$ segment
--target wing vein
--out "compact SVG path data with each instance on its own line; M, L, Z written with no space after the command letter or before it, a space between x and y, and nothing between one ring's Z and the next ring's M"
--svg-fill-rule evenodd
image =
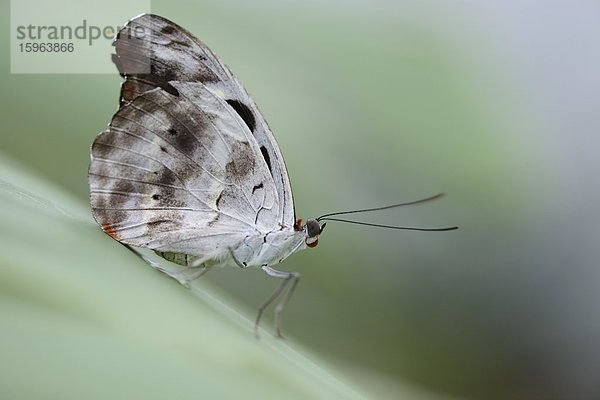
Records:
M180 154L191 161L195 164L209 176L218 182L223 185L228 185L216 177L207 170L194 159L176 147L170 142L164 139L153 130L143 125L137 121L120 115L118 116L142 128L142 130L146 130L152 132L156 136L162 139L167 143L175 150ZM137 109L143 113L148 115L155 119L156 119L152 114L136 106L132 102L127 105ZM128 131L132 136L138 137L138 135L135 135ZM157 143L151 142L153 144L158 147Z

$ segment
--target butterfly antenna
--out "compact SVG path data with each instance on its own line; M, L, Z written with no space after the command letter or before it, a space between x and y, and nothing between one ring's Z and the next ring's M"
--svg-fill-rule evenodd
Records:
M442 197L445 193L438 193L436 195L414 201L395 204L386 206L372 208L335 212L324 214L315 219L318 221L331 221L349 223L353 224L377 227L389 229L424 231L449 231L459 229L455 226L438 228L429 228L409 227L380 224L370 223L338 218L330 218L334 216L353 214L361 213L384 210L404 206L418 204L434 200Z

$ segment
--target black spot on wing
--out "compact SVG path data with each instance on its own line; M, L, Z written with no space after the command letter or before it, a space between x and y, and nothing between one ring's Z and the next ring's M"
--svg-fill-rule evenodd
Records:
M153 207L154 206L169 208L176 208L185 207L186 205L185 201L178 198L175 192L172 188L162 187L159 192L152 195L151 198L158 203L153 203Z
M251 110L243 103L236 100L230 99L226 101L236 112L242 119L250 130L251 132L255 132L256 124L255 118Z
M261 146L260 149L262 155L268 167L270 174L273 175L272 172L272 167L270 157L268 152L265 146Z
M171 25L166 25L161 29L161 33L168 34L166 35L174 33L177 30Z
M223 195L223 191L221 191L221 192L217 198L216 201L216 208L219 209L220 209L220 203Z
M262 182L258 184L253 187L252 192L254 194L256 190L263 188L263 184Z
M184 126L180 126L180 129L170 128L167 132L168 135L165 138L168 142L178 150L189 157L193 158L197 157L201 158L206 157L205 150L198 138L194 136L191 132L185 130ZM199 132L203 132L205 126L197 122L196 126L191 127L188 129L193 129ZM169 122L175 123L173 120Z
M170 83L162 81L160 81L159 80L159 84L157 85L170 94L177 97L179 96L179 94L178 90L173 87Z

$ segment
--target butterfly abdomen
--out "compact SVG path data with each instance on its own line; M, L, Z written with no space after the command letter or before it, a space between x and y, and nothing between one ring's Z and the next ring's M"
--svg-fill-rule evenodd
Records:
M197 256L181 253L171 252L167 252L155 251L156 254L165 259L178 265L203 268L207 268L220 264L219 260L213 259L206 259L206 257ZM205 261L198 264L198 260L202 260L200 259L205 259Z
M171 262L181 265L187 266L189 263L190 256L186 254L169 252L165 252L155 251L156 254L165 259Z

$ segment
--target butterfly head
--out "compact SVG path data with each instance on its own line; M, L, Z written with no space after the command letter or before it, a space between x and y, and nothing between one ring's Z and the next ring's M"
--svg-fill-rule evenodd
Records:
M306 233L306 237L305 242L308 247L313 247L317 246L319 237L326 225L326 223L320 224L320 222L315 219L308 219L304 225L302 219L298 219L295 227L297 231L303 231Z

